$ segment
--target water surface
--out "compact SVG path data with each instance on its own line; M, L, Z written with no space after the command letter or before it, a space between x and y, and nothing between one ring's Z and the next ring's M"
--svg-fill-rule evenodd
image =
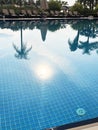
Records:
M94 20L88 21L90 20L64 20L66 21L60 20L61 21L55 20L56 21L50 20L52 21L28 21L30 22L22 21L6 21L0 21L0 79L0 114L1 130L44 130L45 128L49 128L80 121L94 118L98 116L98 21ZM81 113L81 109L83 110Z

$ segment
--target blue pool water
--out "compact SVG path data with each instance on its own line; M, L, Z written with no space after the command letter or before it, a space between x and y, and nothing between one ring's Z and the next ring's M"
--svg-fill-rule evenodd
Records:
M98 25L98 21L94 20L90 21L69 20L61 21L54 20L50 21L43 21L45 22L37 21L28 21L30 22L22 21L23 22L8 21L6 22L0 21L0 130L44 130L45 128L49 128L71 123L90 119L98 117Z

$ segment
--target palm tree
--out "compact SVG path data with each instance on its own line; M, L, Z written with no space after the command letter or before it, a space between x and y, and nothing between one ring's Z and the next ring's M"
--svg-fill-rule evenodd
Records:
M79 39L80 31L78 30L77 34L73 41L71 42L69 38L68 43L70 47L71 52L72 51L76 51L78 47L78 43Z
M27 49L26 44L23 44L23 37L22 33L23 35L22 30L22 23L21 26L21 45L20 50L14 43L13 46L16 51L15 57L17 57L19 59L28 59L27 54L28 56L29 51L32 49L32 45L31 47Z
M65 1L61 1L62 6L67 6L68 4L69 3Z
M81 5L82 3L83 7L89 7L90 10L93 10L96 5L98 4L98 0L78 0L78 3L79 1Z

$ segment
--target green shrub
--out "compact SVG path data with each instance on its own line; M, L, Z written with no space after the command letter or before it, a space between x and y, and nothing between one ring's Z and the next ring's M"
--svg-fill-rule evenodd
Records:
M71 11L76 11L80 13L80 15L83 11L83 6L78 2L77 2L71 7Z
M55 0L50 0L48 4L49 6L49 10L53 10L53 11L57 10L61 10L61 5L59 1Z
M80 14L84 16L94 15L94 11L92 10L91 10L85 6L85 7L81 4L78 2L77 2L71 7L71 11L76 11ZM97 9L98 9L98 8L97 7Z
M98 3L95 8L95 12L98 12Z

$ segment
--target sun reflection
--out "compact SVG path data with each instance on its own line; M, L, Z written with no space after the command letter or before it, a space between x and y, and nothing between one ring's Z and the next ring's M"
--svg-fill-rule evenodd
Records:
M38 65L36 68L36 73L39 78L43 80L45 80L51 78L51 77L53 73L52 69L49 65L41 64L43 65Z

